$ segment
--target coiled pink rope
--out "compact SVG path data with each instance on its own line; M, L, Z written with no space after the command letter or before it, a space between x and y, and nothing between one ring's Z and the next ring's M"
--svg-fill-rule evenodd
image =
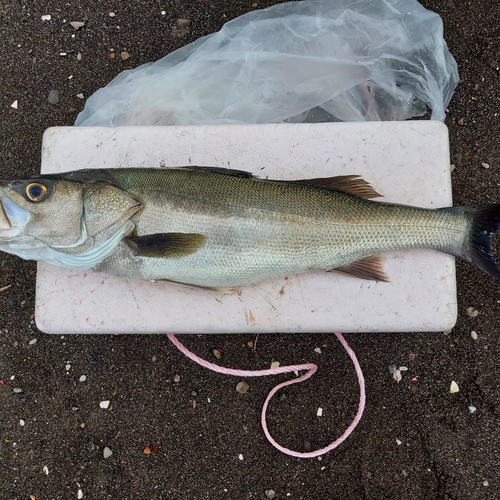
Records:
M282 366L264 370L240 370L221 367L213 363L207 361L199 357L189 350L178 340L174 334L167 334L170 341L183 353L189 358L200 365L216 372L229 375L243 377L251 377L264 376L306 370L308 371L299 377L279 384L271 390L264 403L261 415L261 423L266 437L273 446L285 454L300 458L313 458L324 454L334 449L342 443L353 431L358 424L362 416L365 405L365 386L364 379L361 368L355 354L349 346L341 333L335 333L338 339L346 350L354 365L357 374L360 390L360 396L358 409L355 417L352 422L341 436L329 445L319 450L308 452L298 452L284 447L280 445L273 439L268 430L266 419L268 405L270 400L278 390L286 386L301 382L311 377L317 370L318 366L312 363L297 365Z

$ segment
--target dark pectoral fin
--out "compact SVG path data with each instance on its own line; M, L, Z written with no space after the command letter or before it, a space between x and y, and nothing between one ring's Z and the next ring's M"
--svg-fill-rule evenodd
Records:
M370 256L343 267L332 269L332 271L340 272L363 279L370 280L387 282L391 281L389 279L383 270L382 260L380 256Z
M178 257L188 255L193 253L203 246L205 239L204 235L193 233L161 233L125 239L126 243L133 249L136 256L145 257L168 258Z
M313 185L354 195L364 199L369 199L383 196L375 191L368 182L367 182L358 175L344 175L342 176L336 176L332 177L308 179L296 181L296 182Z

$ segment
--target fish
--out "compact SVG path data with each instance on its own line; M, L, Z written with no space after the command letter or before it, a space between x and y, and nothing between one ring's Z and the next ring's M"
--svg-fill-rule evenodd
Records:
M411 248L429 248L461 258L495 277L500 277L500 268L494 257L492 246L493 236L500 226L500 203L431 209L387 203L376 199L382 196L357 174L290 181L263 179L244 171L211 167L185 167L181 168L152 168L89 169L0 182L0 250L28 259L39 260L72 269L101 272L134 280L167 281L216 290L253 284L263 281L311 271L338 271L363 279L388 281L380 253Z

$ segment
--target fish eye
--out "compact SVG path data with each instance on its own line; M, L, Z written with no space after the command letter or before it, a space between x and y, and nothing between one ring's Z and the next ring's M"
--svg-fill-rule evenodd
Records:
M26 194L29 200L36 202L42 201L45 197L47 193L47 187L43 184L37 182L29 183L26 189Z

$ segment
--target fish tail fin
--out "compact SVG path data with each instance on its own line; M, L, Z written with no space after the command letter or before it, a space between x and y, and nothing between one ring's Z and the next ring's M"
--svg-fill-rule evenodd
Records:
M470 232L464 243L461 254L457 256L476 266L487 273L495 277L500 277L500 267L495 258L492 245L494 235L500 227L500 203L496 204L490 204L470 206L454 207L442 209L451 213L461 214L469 220L470 224Z

